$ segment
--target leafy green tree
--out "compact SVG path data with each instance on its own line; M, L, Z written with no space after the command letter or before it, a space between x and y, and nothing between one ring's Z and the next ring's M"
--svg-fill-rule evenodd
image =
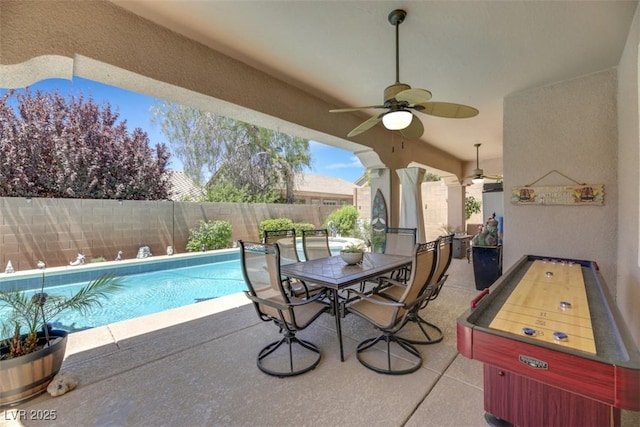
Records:
M430 172L426 172L423 178L423 182L436 182L441 180L441 177L438 175Z
M100 106L91 98L80 96L63 97L58 92L46 93L38 91L34 94L28 89L22 91L9 90L0 99L0 196L23 197L27 196L77 198L147 200L167 199L169 190L168 176L165 172L169 155L163 143L152 148L147 134L138 128L129 133L125 121L119 121L119 115L112 110L108 102Z
M238 188L231 183L226 183L218 182L207 187L207 193L205 201L210 202L243 203L276 203L280 195L272 191L267 191L263 193L255 195L250 194L246 186Z
M274 188L284 188L286 203L294 203L293 193L295 175L311 165L311 159L308 140L205 112L177 104L164 103L154 107L154 121L160 125L174 153L183 163L185 172L196 182L203 186L206 176L211 175L210 183L214 184L214 190L227 188L229 184L239 189L241 193L249 195L249 202L264 200L264 194L272 193ZM235 197L239 195L226 193Z

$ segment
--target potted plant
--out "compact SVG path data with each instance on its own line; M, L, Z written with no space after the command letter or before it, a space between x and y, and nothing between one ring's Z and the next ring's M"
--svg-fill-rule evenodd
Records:
M498 227L499 223L494 214L487 220L483 229L472 238L472 256L475 282L477 291L490 287L502 274L502 249Z
M28 291L10 290L0 290L0 407L11 405L35 396L45 391L49 383L58 372L63 362L67 339L67 331L51 329L47 322L66 311L76 310L83 314L92 308L101 305L101 299L121 288L120 280L112 275L102 275L70 296L50 295L45 292L45 264L40 260L37 267L42 270L42 282L39 292L33 293Z
M347 264L352 265L361 262L365 251L365 247L363 243L349 243L342 248L340 254L342 258Z

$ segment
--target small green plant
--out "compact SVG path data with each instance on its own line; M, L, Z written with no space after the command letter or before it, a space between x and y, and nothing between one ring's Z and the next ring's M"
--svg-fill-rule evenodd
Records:
M222 249L230 246L232 231L232 225L227 221L216 220L212 221L201 221L197 227L190 229L190 235L186 247L187 252L192 252L215 249Z
M366 250L365 245L362 243L355 243L351 242L353 243L349 243L340 251L347 253L364 253Z
M465 199L465 216L467 220L469 220L473 214L478 213L481 211L481 202L474 197L472 196L467 196Z
M106 258L101 256L99 257L92 258L90 262L93 263L95 263L106 262Z
M121 289L122 285L119 278L108 274L103 275L81 288L78 292L71 296L51 295L45 292L45 263L39 260L38 268L42 270L42 282L39 292L29 295L26 291L10 290L0 291L0 309L3 313L0 319L0 346L3 350L0 354L0 360L22 356L33 352L50 342L48 321L54 320L56 316L67 311L77 311L82 314L86 314L91 308L101 306L101 299ZM44 335L44 340L38 339L37 335L41 330ZM22 335L22 330L26 330L26 334Z

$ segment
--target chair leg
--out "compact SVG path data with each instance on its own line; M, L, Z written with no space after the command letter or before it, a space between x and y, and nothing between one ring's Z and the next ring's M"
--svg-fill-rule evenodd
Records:
M263 348L259 353L257 359L257 365L260 370L266 374L278 377L288 377L303 374L313 369L319 364L321 357L320 349L317 346L310 342L297 338L293 332L288 331L279 341L272 342ZM277 370L271 369L265 366L265 359L284 344L288 345L288 357L289 367L288 371ZM294 364L293 345L297 345L318 355L309 362L298 369L295 369Z
M365 340L358 344L356 351L356 356L359 362L367 368L381 374L396 375L408 374L417 371L422 365L422 357L419 351L410 343L406 340L388 332L384 332L382 335ZM386 367L377 366L367 361L362 357L362 353L371 348L380 341L384 341L386 345ZM408 368L402 369L392 369L391 362L391 342L395 342L405 353L410 355L410 357L400 357L404 360L409 361L413 359L412 363Z
M409 323L415 323L419 328L423 335L427 339L423 340L418 340L403 338L408 343L419 345L425 345L434 344L439 342L443 340L444 335L442 330L436 325L423 319L418 313L409 315ZM429 334L428 329L432 330L433 336Z

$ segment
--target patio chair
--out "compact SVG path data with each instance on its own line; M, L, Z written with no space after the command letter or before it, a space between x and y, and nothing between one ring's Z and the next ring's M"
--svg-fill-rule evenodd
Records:
M295 229L285 229L281 230L264 230L264 243L271 244L277 244L280 252L280 265L301 262L298 256ZM286 282L290 295L307 298L319 292L324 290L324 287L317 285L290 278L286 276L282 276L282 280Z
M248 290L244 293L252 301L260 319L267 322L275 322L283 336L280 340L272 342L259 351L257 359L257 366L264 373L278 377L286 377L298 375L314 369L321 359L320 349L312 343L296 337L297 332L307 327L323 313L328 310L328 306L317 301L321 294L309 299L299 299L288 295L281 279L279 246L275 244L252 243L239 241L241 249L241 263L243 273ZM285 351L275 351L284 345Z
M435 269L436 249L435 241L422 244L416 244L414 248L410 277L403 289L402 295L396 300L377 293L365 294L349 289L349 298L352 294L359 299L346 307L347 311L355 314L369 322L377 329L381 331L381 335L373 338L369 338L359 343L356 350L356 356L360 363L369 369L379 373L395 375L413 373L422 366L422 355L409 341L396 335L410 319L410 314L426 300L430 297L432 288L428 285ZM372 347L381 342L386 343L385 361L380 364L380 353ZM392 360L391 343L397 348L396 357Z
M396 228L388 227L386 230L385 254L389 254L407 256L411 256L413 253L417 238L417 228ZM409 267L404 268L392 273L390 277L405 282L408 280L410 272Z
M451 262L452 256L452 250L453 234L439 237L434 243L436 246L436 261L433 275L430 279L429 286L431 290L429 298L423 300L419 307L415 307L413 311L409 315L409 320L418 326L425 339L412 339L404 338L407 342L420 345L433 344L442 341L444 335L442 329L433 323L426 320L420 315L420 311L426 309L430 301L434 300L439 294L448 277L446 273ZM404 291L404 286L400 283L396 283L383 289L374 290L374 292L379 292L385 296L395 300L399 299Z
M328 257L332 255L329 247L328 238L328 231L325 229L319 229L317 230L303 230L302 240L304 256L306 260L312 260L325 257Z

